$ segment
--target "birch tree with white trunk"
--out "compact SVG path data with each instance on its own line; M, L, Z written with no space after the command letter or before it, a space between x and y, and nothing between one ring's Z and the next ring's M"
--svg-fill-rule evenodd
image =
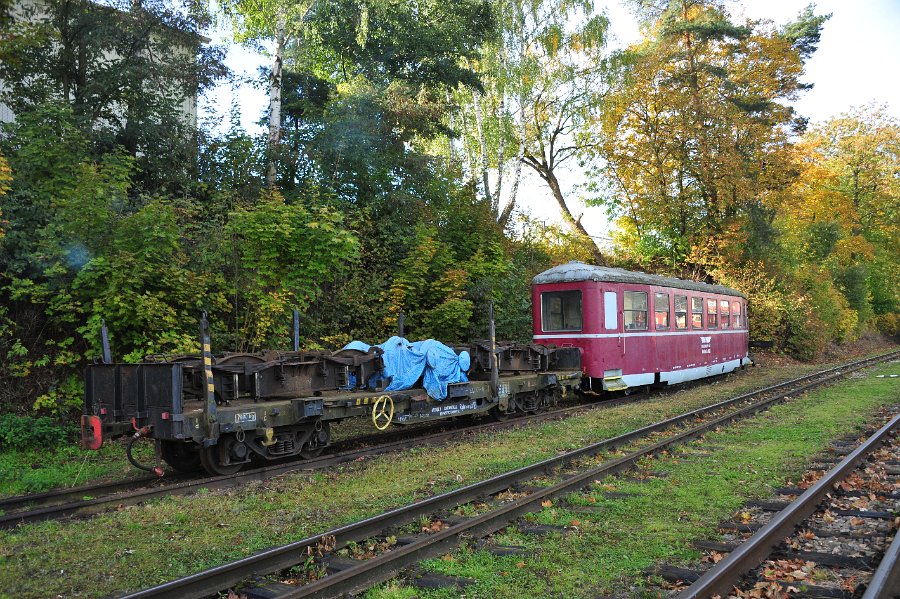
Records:
M607 66L604 51L609 21L604 14L595 12L589 0L495 0L493 5L501 32L495 43L485 47L481 60L474 66L482 77L484 92L460 91L457 97L464 123L474 123L475 127L462 130L467 175L488 202L498 223L506 227L517 204L523 165L530 167L547 186L567 226L590 244L595 261L602 263L604 258L599 248L571 210L564 180L578 160L588 155L587 136L579 135L592 125L591 113L598 111L607 89L605 78ZM506 151L509 144L516 149L512 156Z
M277 179L277 166L282 135L282 93L285 52L289 44L302 44L304 20L314 4L314 0L223 0L220 5L223 14L230 19L234 32L235 41L256 49L264 44L271 44L271 64L268 83L269 95L266 183L269 188L275 188Z

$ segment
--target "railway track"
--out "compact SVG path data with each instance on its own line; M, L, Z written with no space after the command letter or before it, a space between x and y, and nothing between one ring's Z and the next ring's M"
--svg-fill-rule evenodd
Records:
M640 400L630 397L597 402L588 402L501 422L484 423L473 426L464 420L417 428L418 436L410 437L409 432L368 436L345 441L332 447L338 451L314 459L270 465L229 475L212 477L202 476L177 475L164 480L154 477L149 477L20 496L0 500L0 528L10 528L21 524L72 517L85 517L123 506L134 505L170 495L187 495L202 489L223 489L239 487L250 482L266 480L292 472L307 470L321 470L340 464L418 446L434 445L458 438L460 433L473 434L508 429L538 422L562 418L586 409L605 409ZM900 354L894 352L833 367L738 396L729 401L748 401L797 387L804 389L829 382L851 371ZM341 445L354 448L341 451ZM383 442L393 437L397 440ZM367 443L379 443L373 447Z
M595 480L631 469L642 459L768 408L787 398L898 354L894 352L777 385L702 408L509 472L321 534L268 550L189 576L127 595L131 599L154 597L205 597L238 586L240 594L250 599L267 598L333 597L367 588L387 579L427 558L442 554L456 546L461 538L481 538L503 528L526 513L541 509L543 503L590 485ZM303 584L285 584L278 573L310 563L310 558L327 574ZM337 558L335 552L363 540L374 546L386 546L383 552L364 560ZM396 536L407 525L428 520L431 524L422 533ZM459 509L474 502L486 508L470 518L448 515L472 512ZM643 441L643 446L619 457L610 457L607 452L620 449ZM662 433L669 433L665 439L653 442Z
M57 489L45 492L15 496L0 499L0 510L7 512L22 510L33 510L77 501L86 496L97 497L138 490L144 487L153 487L174 486L179 483L201 480L211 480L208 474L182 474L168 470L164 478L153 476L134 477L124 480L84 485L77 487ZM393 432L338 441L328 448L329 453L340 453L355 448L360 448L375 444L392 443L392 440L408 439L410 430L404 435ZM431 431L441 432L449 428L460 428L448 420L440 423L424 425L413 425L415 432L427 434ZM297 464L306 467L314 461L297 462ZM238 475L218 478L239 478ZM244 474L254 472L262 469L255 469ZM285 465L275 461L273 465Z
M855 448L850 448L845 458L804 489L781 489L781 495L799 496L782 506L779 502L767 502L763 507L775 513L764 514L755 533L740 544L700 543L710 552L716 551L719 560L675 599L705 599L717 596L779 596L793 586L792 596L844 598L885 599L900 596L900 539L894 522L900 484L900 446L895 442L900 425L900 414L895 414L888 422ZM892 535L894 541L884 550L885 539ZM879 567L878 553L885 553ZM816 581L826 581L828 586L817 585Z

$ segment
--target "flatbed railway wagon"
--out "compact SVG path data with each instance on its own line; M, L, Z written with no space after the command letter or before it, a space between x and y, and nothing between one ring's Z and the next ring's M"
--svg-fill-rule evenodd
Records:
M562 347L576 347L581 350L585 389L597 392L623 390L653 384L673 384L726 373L750 363L747 298L737 290L722 286L617 269L571 262L550 269L536 276L532 285L534 342Z
M518 412L535 412L555 403L561 394L577 390L581 383L580 353L576 348L560 349L536 345L477 343L452 348L457 355L469 352L468 382L447 384L447 397L437 401L422 387L387 392L387 383L371 386L372 377L383 370L382 350L374 346L365 352L347 348L338 352L264 352L211 356L208 335L201 333L203 355L131 364L95 364L86 369L86 397L82 428L83 446L96 450L107 439L131 434L127 455L136 466L162 474L162 470L141 465L131 457L131 443L143 436L155 440L161 458L176 470L185 472L203 469L214 475L232 474L251 462L291 457L314 458L330 443L330 426L348 418L368 418L376 428L493 412L498 418Z

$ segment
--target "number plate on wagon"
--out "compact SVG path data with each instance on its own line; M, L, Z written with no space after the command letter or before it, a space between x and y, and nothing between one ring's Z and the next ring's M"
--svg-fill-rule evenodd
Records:
M235 424L241 424L245 423L256 422L257 416L255 412L246 412L242 413L236 413L234 416L234 420Z

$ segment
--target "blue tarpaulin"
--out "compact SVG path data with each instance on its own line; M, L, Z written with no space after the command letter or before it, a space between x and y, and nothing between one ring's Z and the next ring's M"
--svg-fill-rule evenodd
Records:
M394 336L378 346L384 350L382 357L385 366L384 371L384 376L391 379L391 384L384 390L391 391L397 391L412 388L421 377L426 366L426 357L407 340L401 337Z
M382 358L385 366L383 371L373 379L390 378L390 383L385 390L390 391L398 391L415 387L420 380L430 397L441 400L447 397L447 385L454 383L467 382L466 372L470 365L470 355L464 351L457 355L453 349L433 339L412 343L403 337L394 336L378 346L384 351ZM353 341L342 348L366 352L370 349L369 345L359 341Z
M447 385L453 383L464 382L468 380L465 373L470 365L470 355L464 351L457 355L453 349L433 339L413 343L413 347L425 356L426 366L423 376L424 387L430 396L436 399L444 399L447 395Z

